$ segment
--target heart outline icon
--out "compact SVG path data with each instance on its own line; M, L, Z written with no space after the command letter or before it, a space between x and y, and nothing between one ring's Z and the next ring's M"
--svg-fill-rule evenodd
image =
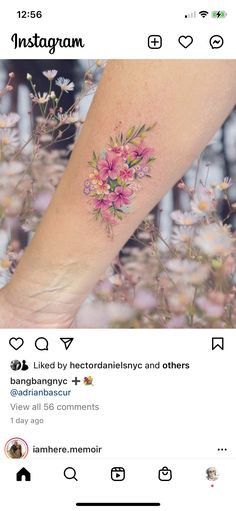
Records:
M12 337L9 341L10 346L14 349L17 350L18 350L23 346L24 342L24 340L20 337Z
M185 36L181 35L178 39L179 44L186 49L193 43L193 37L189 35Z

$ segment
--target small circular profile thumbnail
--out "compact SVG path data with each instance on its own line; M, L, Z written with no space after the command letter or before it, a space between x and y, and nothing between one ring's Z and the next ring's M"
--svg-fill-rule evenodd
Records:
M26 441L21 438L17 437L15 437L10 439L6 442L4 450L6 455L9 459L21 459L25 458L28 454L28 445Z
M208 469L207 467L206 474L206 478L210 481L216 481L218 479L219 475L216 468L214 467L209 467Z

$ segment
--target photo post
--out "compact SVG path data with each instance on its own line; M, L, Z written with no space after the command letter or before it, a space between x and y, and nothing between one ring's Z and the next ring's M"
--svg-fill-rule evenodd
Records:
M150 0L141 8L132 0L127 4L109 5L103 0L89 4L49 5L43 0L40 5L10 3L3 8L3 27L0 38L0 295L1 369L3 424L1 458L3 488L2 505L6 511L54 509L133 507L159 507L166 511L185 511L234 509L233 477L236 469L234 399L235 375L234 369L236 313L236 101L235 7L227 0L220 11L182 3L163 5Z

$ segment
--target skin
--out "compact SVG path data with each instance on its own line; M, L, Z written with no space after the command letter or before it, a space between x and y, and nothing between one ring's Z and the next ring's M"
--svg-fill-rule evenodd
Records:
M83 129L61 182L37 232L20 263L12 280L0 293L0 327L38 327L67 328L72 327L77 310L99 278L144 217L185 172L207 144L234 106L236 95L236 61L224 60L191 61L187 60L128 61L124 60L108 63ZM91 158L93 150L99 152L106 146L110 136L143 123L156 125L146 139L148 146L153 147L157 158L152 167L152 179L142 180L142 189L134 199L132 212L115 228L113 239L108 239L104 227L93 219L83 191L83 183L89 172L87 163Z

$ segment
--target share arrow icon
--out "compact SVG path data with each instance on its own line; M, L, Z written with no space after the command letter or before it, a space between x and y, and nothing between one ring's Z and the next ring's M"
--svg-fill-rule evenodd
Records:
M67 350L68 350L72 342L73 342L74 338L60 338L60 340L64 343L66 351Z

